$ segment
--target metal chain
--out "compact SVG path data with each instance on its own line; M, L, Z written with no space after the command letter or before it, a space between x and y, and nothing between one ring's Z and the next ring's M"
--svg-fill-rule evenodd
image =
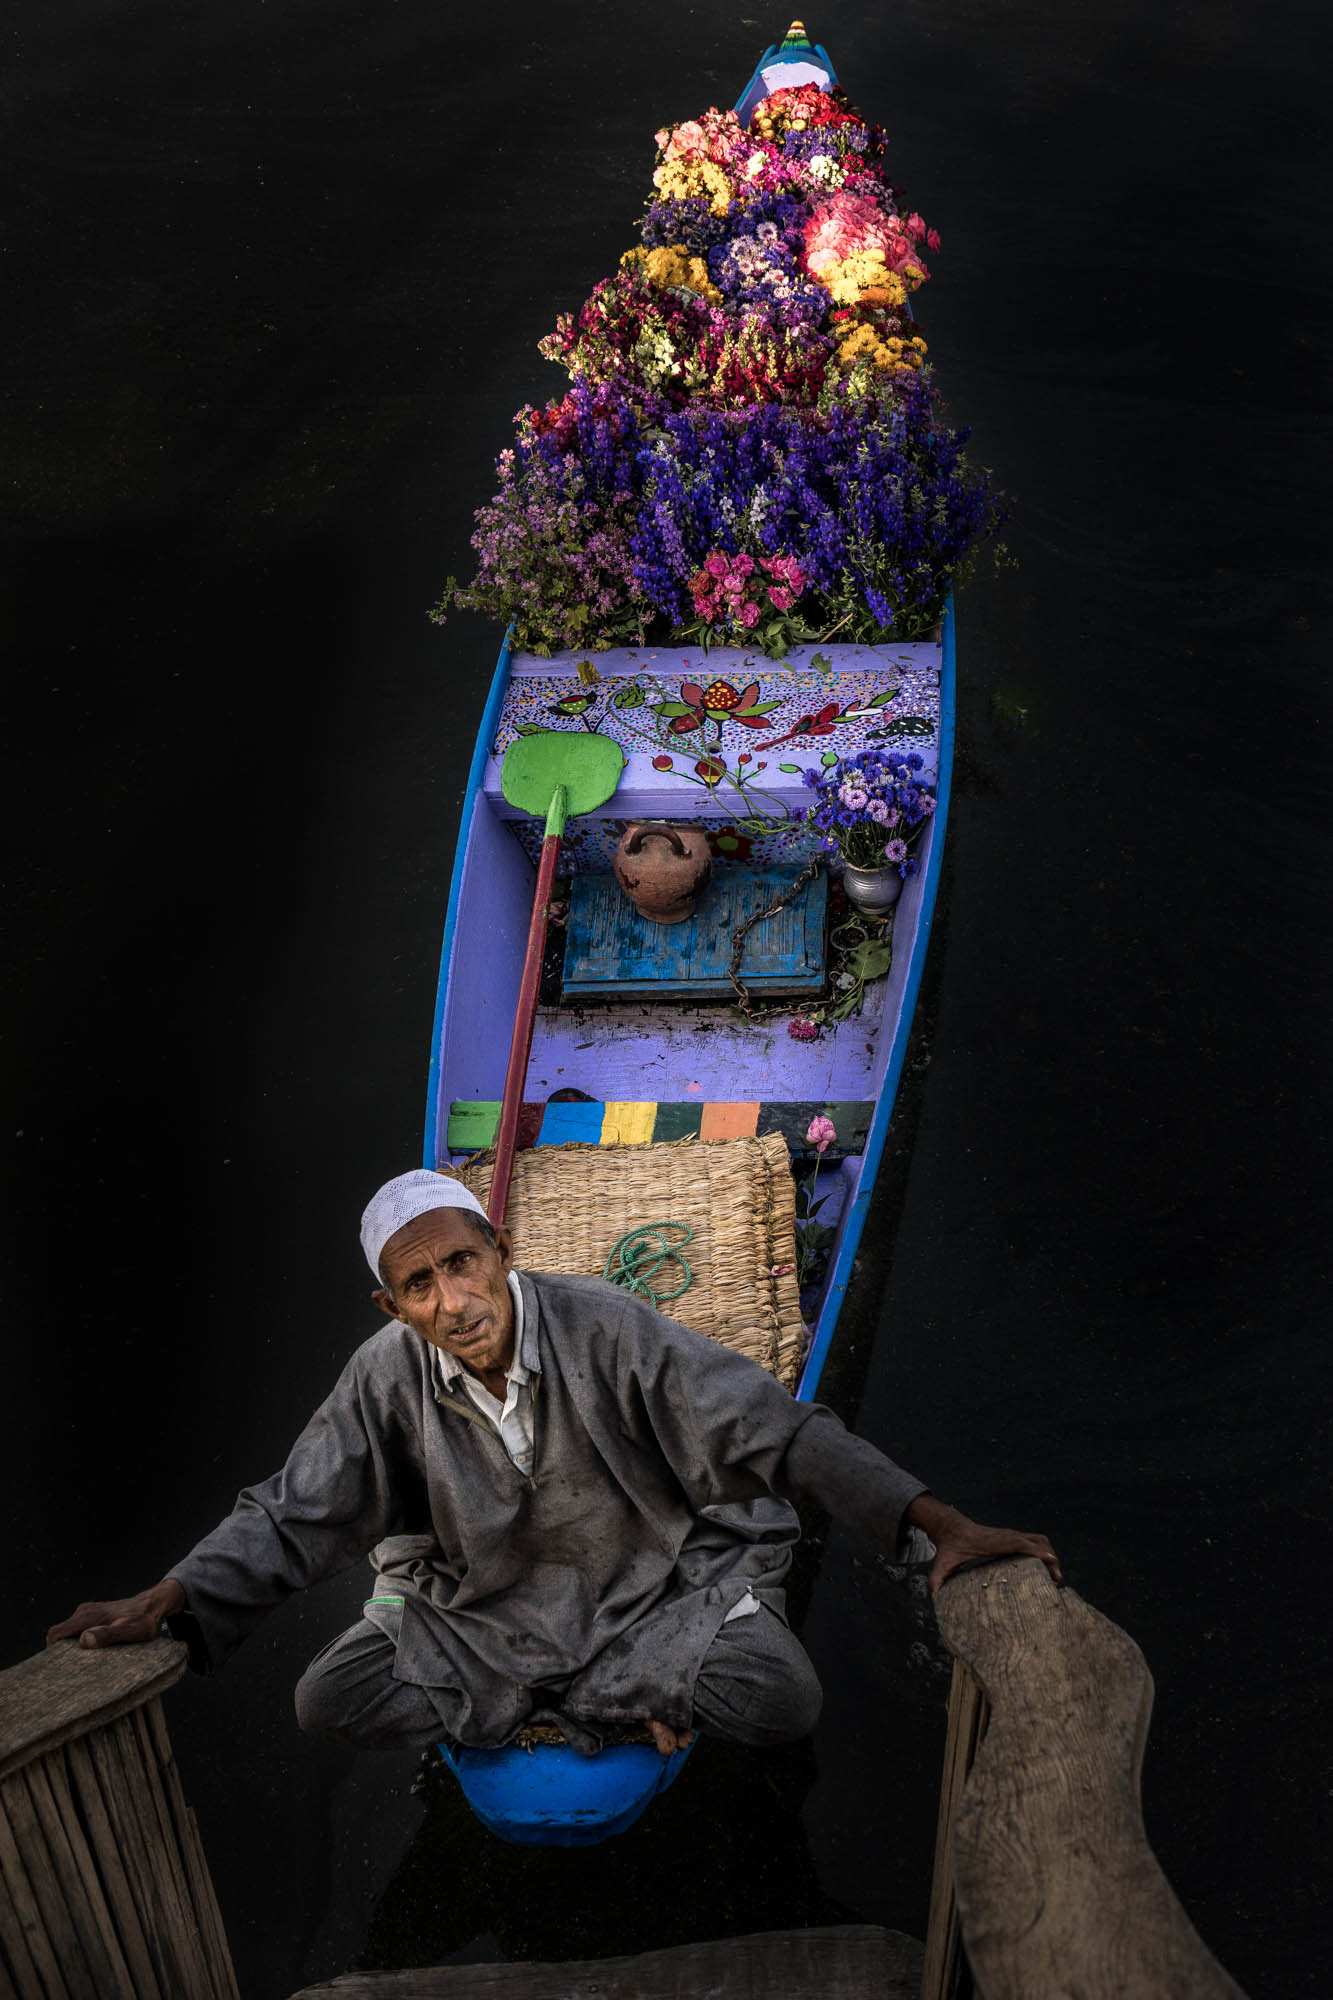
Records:
M810 861L786 892L766 908L756 912L746 919L733 931L728 976L737 996L738 1009L750 1020L757 1021L789 1004L785 1001L766 1008L757 1008L752 1005L748 990L741 979L739 971L746 935L754 925L775 914L795 899L818 874L820 864L817 856Z

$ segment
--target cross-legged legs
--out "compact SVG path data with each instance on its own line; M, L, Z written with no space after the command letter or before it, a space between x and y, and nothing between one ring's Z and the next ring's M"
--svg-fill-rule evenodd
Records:
M449 1733L459 1708L459 1692L448 1687L430 1688L394 1678L395 1641L377 1626L363 1618L330 1643L311 1663L296 1688L296 1710L301 1729L315 1736L367 1749L397 1742L418 1748ZM772 1610L762 1605L757 1614L723 1623L702 1662L695 1685L692 1725L703 1733L757 1746L792 1740L808 1733L818 1716L822 1696L814 1670L798 1640ZM531 1703L526 1689L513 1689L516 1726Z

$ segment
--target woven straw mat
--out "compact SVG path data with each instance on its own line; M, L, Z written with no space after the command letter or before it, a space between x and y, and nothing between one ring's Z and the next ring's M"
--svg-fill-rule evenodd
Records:
M795 1271L795 1192L786 1144L779 1133L757 1138L616 1145L571 1144L524 1149L516 1155L506 1220L513 1236L515 1265L535 1271L600 1276L616 1240L635 1227L671 1220L689 1224L695 1235L683 1249L693 1277L685 1292L661 1307L670 1317L760 1362L789 1389L794 1389L805 1343ZM487 1150L456 1171L458 1176L484 1204L489 1194L494 1154ZM667 1264L660 1280L665 1290L680 1281L679 1265Z

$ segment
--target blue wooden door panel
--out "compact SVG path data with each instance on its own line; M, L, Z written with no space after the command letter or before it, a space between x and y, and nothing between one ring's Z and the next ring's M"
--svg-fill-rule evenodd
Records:
M573 877L564 968L565 998L608 998L623 993L650 992L656 997L716 997L732 993L728 970L734 932L745 920L789 891L801 870L789 867L717 868L693 916L677 926L663 926L639 914L610 874L586 873ZM752 926L745 939L740 971L745 985L762 991L796 994L817 992L824 983L824 939L827 881L822 871L791 903Z

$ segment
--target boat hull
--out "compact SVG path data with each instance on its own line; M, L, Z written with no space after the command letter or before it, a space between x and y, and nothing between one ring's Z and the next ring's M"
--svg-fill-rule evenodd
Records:
M927 646L806 649L785 667L734 649L539 661L502 647L470 770L446 916L430 1056L424 1161L431 1168L457 1165L479 1142L467 1112L500 1097L535 872L535 839L504 804L498 769L506 742L533 728L590 728L620 736L627 764L615 799L566 833L566 857L574 869L609 868L616 844L632 819L686 819L708 830L717 868L815 858L813 832L803 826L803 773L862 743L907 747L923 754L938 806L914 851L918 862L892 913L893 964L859 1015L812 1039L790 1036L782 1019L760 1022L637 997L631 1024L615 1006L540 1010L529 1067L528 1143L561 1143L575 1136L565 1113L577 1111L578 1138L708 1135L711 1110L717 1132L758 1131L764 1116L804 1126L812 1107L834 1117L841 1143L823 1160L807 1155L802 1171L835 1237L796 1395L813 1400L835 1334L889 1130L936 905L948 809L954 733L955 611L949 597L937 642ZM677 1775L687 1751L665 1760L644 1746L619 1746L588 1758L550 1746L455 1752L439 1746L479 1819L502 1839L521 1844L586 1845L626 1829ZM822 47L768 48L735 107L743 120L778 83L838 83ZM641 728L655 715L656 741Z

